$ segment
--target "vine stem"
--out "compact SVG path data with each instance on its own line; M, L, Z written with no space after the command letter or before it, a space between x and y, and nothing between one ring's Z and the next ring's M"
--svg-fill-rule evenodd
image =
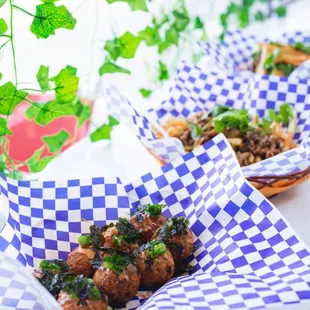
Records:
M0 50L8 43L12 40L10 39L8 40L0 46Z
M18 6L11 4L12 9L13 8L17 9L26 14L33 17L39 17L29 12ZM42 17L41 17L42 19L44 18ZM11 3L11 1L9 2Z

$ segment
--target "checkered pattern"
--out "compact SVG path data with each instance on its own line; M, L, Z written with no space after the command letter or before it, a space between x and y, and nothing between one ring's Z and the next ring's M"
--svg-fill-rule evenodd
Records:
M189 261L195 267L191 275L173 280L155 293L142 305L141 309L176 309L183 306L189 309L233 309L245 307L253 308L303 302L310 299L310 253L270 202L247 182L242 173L234 153L225 137L221 134L194 151L150 172L131 184L123 185L119 179L107 180L103 178L50 182L15 181L1 177L1 200L10 206L9 219L0 235L0 249L30 267L37 267L40 260L46 258L66 258L68 254L75 246L79 233L85 233L90 224L95 223L102 225L121 216L125 216L140 204L153 203L167 204L163 213L167 217L184 215L190 220L190 226L194 234L195 249ZM127 309L135 309L144 299L140 297L136 297L127 304ZM23 309L32 309L32 303L25 303ZM0 289L0 302L4 291ZM11 288L10 282L6 290ZM47 306L43 309L51 309Z
M186 118L191 114L200 111L207 111L212 110L215 104L225 104L233 107L237 109L247 109L252 116L257 114L261 117L268 116L268 110L271 109L277 111L283 102L291 104L297 115L297 126L295 136L295 142L299 143L310 138L310 79L301 81L289 82L283 78L272 76L257 76L253 79L245 80L239 76L229 75L223 72L204 74L205 71L197 66L189 66L184 62L177 73L173 84L170 90L170 97L161 104L160 108L150 110L149 114L151 118L158 119L160 123L164 124L171 115L175 117ZM305 142L304 147L290 151L271 158L254 165L243 168L247 176L268 175L284 175L288 173L295 172L305 167L310 166L309 144Z
M210 63L217 66L218 70L223 70L228 73L245 77L252 76L254 79L256 74L247 71L251 70L253 61L252 54L257 51L258 43L270 41L266 38L260 38L250 35L239 29L232 28L227 31L224 37L223 44L203 43L198 43L210 58ZM300 42L308 44L310 40L310 32L305 32L297 31L295 32L285 33L275 41L284 44L293 44L296 42ZM295 70L293 75L288 78L284 78L287 80L302 79L309 79L309 72L301 66ZM242 70L248 70L245 72Z
M0 252L0 306L1 310L18 309L54 310L61 310L61 308L54 298L46 291L24 266L4 253Z

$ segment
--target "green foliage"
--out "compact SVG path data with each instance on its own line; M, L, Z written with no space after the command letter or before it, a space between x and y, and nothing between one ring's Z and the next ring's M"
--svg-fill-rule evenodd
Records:
M264 21L265 17L263 13L260 11L256 13L255 16L255 20L258 21Z
M173 25L168 29L167 29L165 33L165 37L166 43L170 44L168 45L173 44L178 45L179 40L180 36L178 31L174 25Z
M34 154L26 161L27 166L28 166L30 172L33 173L39 172L43 170L51 160L55 158L55 156L47 156L41 157L43 152L43 148L36 150Z
M0 0L0 8L8 1L6 0Z
M78 117L78 128L80 128L86 121L90 119L92 110L92 107L89 105L83 105L79 103L80 107L77 111L75 115Z
M108 40L105 45L104 48L110 55L115 62L119 57L126 59L129 59L134 58L137 49L141 41L141 38L139 37L134 36L131 32L128 31L121 36L121 37L113 39L114 40Z
M8 29L8 27L4 19L2 18L0 18L0 35L5 33Z
M19 104L27 97L28 93L24 91L20 91L16 89L16 87L10 82L8 82L1 86L0 87L0 103L1 101L0 110L0 114L5 115L11 115L17 105Z
M69 30L73 30L75 26L77 21L76 20L71 14L68 10L64 5L61 5L57 7L57 9L58 13L64 16L68 19L68 23L62 26L62 28L65 28Z
M108 118L108 124L105 124L100 127L90 135L90 138L92 142L95 142L103 139L104 140L110 139L111 138L111 134L113 127L119 124L118 120L116 120L113 116L109 115Z
M159 74L158 79L161 81L168 79L169 79L169 75L167 67L163 62L159 61Z
M110 4L117 2L123 2L128 3L132 11L142 10L143 11L148 11L147 5L146 4L146 0L105 0Z
M279 17L285 17L286 15L286 8L283 6L281 6L276 9L276 13L278 16Z
M65 103L72 102L75 98L79 83L79 79L76 75L72 74L72 66L70 70L66 68L61 70L59 74L53 78L52 77L52 81L54 81L55 85L56 100L60 103Z
M201 21L200 17L197 16L195 19L195 24L194 28L197 29L202 29L204 28L204 24L202 20Z
M120 73L130 74L130 71L117 65L114 63L110 62L106 62L100 67L99 72L100 76L105 75L103 74Z
M12 133L8 127L7 126L7 120L3 118L0 118L0 137L7 134L12 134Z
M152 91L147 89L142 88L139 90L143 97L145 98L149 97L152 93Z
M62 129L57 133L53 135L49 136L45 136L42 138L45 143L48 147L49 152L54 153L59 152L62 148L65 142L69 139L70 135L66 130Z
M143 30L138 33L139 37L142 38L147 46L151 46L158 45L161 41L161 39L157 28L156 27L152 27L154 28L148 26Z
M36 77L42 91L47 91L49 88L49 76L48 78L49 72L49 68L50 67L41 65L37 74Z
M61 28L74 29L74 20L69 12L67 12L66 8L62 8L58 9L53 2L47 2L40 5L36 6L36 12L35 17L31 25L30 29L32 33L36 35L37 38L47 38L51 35L55 35L55 30Z

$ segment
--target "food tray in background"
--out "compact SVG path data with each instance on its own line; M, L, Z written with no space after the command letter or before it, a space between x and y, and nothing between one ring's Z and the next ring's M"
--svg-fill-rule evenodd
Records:
M244 80L237 76L230 76L224 73L216 73L204 74L205 70L196 66L191 66L183 63L176 75L168 98L157 107L142 114L137 111L125 96L124 96L113 86L106 88L106 98L110 113L131 129L145 146L160 158L161 164L167 163L176 158L185 154L183 146L180 140L171 137L157 140L152 129L165 123L170 116L186 119L192 113L211 110L217 104L225 104L238 109L247 109L251 115L257 114L261 117L267 116L268 109L273 109L277 111L283 102L289 103L297 113L297 126L294 141L300 145L296 148L265 160L242 168L244 175L262 192L268 197L279 193L310 178L309 170L310 166L310 98L308 91L310 87L310 79L306 81L297 81L293 83L285 81L278 83L271 82L267 79L255 80Z
M300 303L310 302L310 252L274 206L245 179L230 144L223 135L219 134L212 140L191 152L170 162L163 167L158 167L130 184L123 184L120 179L96 178L45 182L12 180L1 175L0 181L2 202L10 206L8 221L0 234L0 248L6 255L0 254L0 303L2 307L9 306L13 308L55 310L55 306L48 293L41 288L39 283L31 279L27 269L37 268L42 259L67 258L68 253L77 246L77 240L81 233L87 233L91 224L103 225L126 215L140 204L157 203L166 205L164 212L165 217L184 216L189 219L195 242L195 249L189 261L194 267L193 273L172 280L158 290L144 302L142 295L135 296L127 305L126 309L134 309L142 303L141 310L154 309L180 308L214 310L272 307L295 304L296 309ZM20 264L28 267L23 269Z

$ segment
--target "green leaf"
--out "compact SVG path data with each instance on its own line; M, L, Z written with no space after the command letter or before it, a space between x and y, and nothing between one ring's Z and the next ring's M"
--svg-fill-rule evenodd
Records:
M45 136L42 138L45 143L48 147L49 152L54 153L59 152L62 148L64 144L67 141L70 136L70 135L66 130L62 129L62 130L57 133L57 134L49 136Z
M66 68L70 73L72 75L76 75L77 73L77 68L73 67L69 65L67 65Z
M148 10L145 0L108 0L106 1L110 4L117 2L123 2L128 3L132 11L140 10L145 11L147 12Z
M289 76L298 66L295 66L290 64L282 63L278 63L280 64L276 64L275 67L278 70L283 72L285 76Z
M255 16L255 20L258 21L264 21L265 18L263 13L260 11L256 13Z
M250 117L247 111L248 110L236 110L232 109L228 111L221 114L220 114L214 118L213 119L215 130L218 132L222 132L226 128L236 128L240 129L241 132L246 132L252 129L249 127L250 121Z
M75 26L77 21L76 20L64 5L61 5L57 7L58 14L59 13L67 18L70 21L65 25L61 27L69 30L73 30Z
M100 77L101 76L105 74L118 73L130 74L130 71L115 64L110 62L107 62L103 64L99 70Z
M308 45L306 45L301 42L297 42L292 46L296 49L303 52L310 54L310 47L309 43Z
M26 162L27 165L30 172L33 173L39 172L43 170L51 160L55 158L57 156L46 156L42 158L41 159L42 152L43 154L43 149L40 149L36 151L35 152Z
M1 72L0 75L0 80L1 80L3 76Z
M149 97L152 93L152 91L147 89L142 88L139 90L143 97L145 98Z
M4 34L8 29L8 27L4 19L2 18L0 18L0 34Z
M166 245L161 241L150 241L146 246L146 255L152 259L159 257L166 253Z
M80 128L85 122L89 120L91 116L92 108L90 105L80 105L82 106L78 113L76 115L78 118L78 128Z
M175 26L173 26L166 30L165 35L166 42L169 44L173 44L178 45L179 40L180 36Z
M72 70L66 68L61 70L59 74L53 78L51 79L55 82L55 86L56 100L60 103L64 103L71 102L75 98L79 83L79 78L73 74L72 75Z
M7 126L7 120L3 118L0 118L0 136L2 136L8 134L12 134L12 133L8 127Z
M194 28L197 29L202 29L204 28L204 24L200 18L200 17L197 16L195 19L195 23Z
M6 0L0 0L0 8L8 1Z
M120 43L118 38L116 38L112 40L107 40L105 45L104 48L111 56L114 61L118 60L117 59L120 55Z
M1 86L0 89L0 114L5 115L10 115L14 111L15 107L19 104L27 97L28 93L24 91L18 91L14 85L10 82L7 82L7 83Z
M176 30L180 32L185 30L189 24L190 23L190 19L188 15L184 13L174 10L173 13L173 14L175 18L174 26L176 27Z
M28 120L32 120L33 119L37 116L41 109L42 108L44 107L44 104L40 103L34 103L34 105L32 105L26 110L25 115Z
M159 44L161 41L158 31L156 28L146 27L144 30L139 32L138 34L145 42L147 46L153 46Z
M264 68L267 72L267 74L271 74L272 70L275 68L276 64L276 60L280 52L280 50L281 49L277 48L275 49L274 49L273 53L268 55L265 60L264 64Z
M35 34L37 38L47 38L51 35L55 34L55 30L61 28L68 28L70 23L72 25L72 20L59 12L57 7L52 2L46 2L46 3L36 6L36 16L33 21L30 28L31 32Z
M282 6L279 7L275 10L277 11L275 11L279 18L280 17L285 17L286 15L286 7Z
M160 55L172 45L166 42L162 42L159 44L158 51L158 52Z
M290 119L292 119L294 116L293 108L287 103L285 103L280 106L280 109L278 113L276 113L272 110L269 110L269 118L274 121L278 123L282 123L284 125L288 123Z
M52 101L50 101L40 107L41 108L35 119L35 122L40 125L44 126L48 124L55 119L59 118L59 117L71 115L76 115L78 107L78 105L77 104L73 105L72 103L66 104L61 104L56 100Z
M272 133L272 131L270 127L271 123L271 121L267 119L262 119L259 124L259 126L264 134L267 135L273 134Z
M194 138L194 140L200 136L202 134L203 130L199 127L193 123L189 122L188 123L189 128L190 126L191 132L191 136L193 140Z
M141 38L139 37L134 36L132 33L128 32L127 32L119 38L120 42L120 57L127 59L130 59L134 57L137 49L141 41Z
M50 67L41 65L37 74L36 77L42 91L45 91L49 89L49 76L48 78L49 72L49 68Z
M245 28L249 25L250 22L249 9L248 7L241 7L241 8L238 13L238 17L239 25L240 27Z
M109 115L108 118L108 124L105 124L100 127L90 135L90 138L92 142L96 142L96 141L104 139L104 140L108 139L109 140L111 138L111 134L113 127L119 124L118 120L117 120L113 117Z
M169 79L169 75L168 70L166 66L163 62L159 61L159 74L158 78L161 82L163 80Z

